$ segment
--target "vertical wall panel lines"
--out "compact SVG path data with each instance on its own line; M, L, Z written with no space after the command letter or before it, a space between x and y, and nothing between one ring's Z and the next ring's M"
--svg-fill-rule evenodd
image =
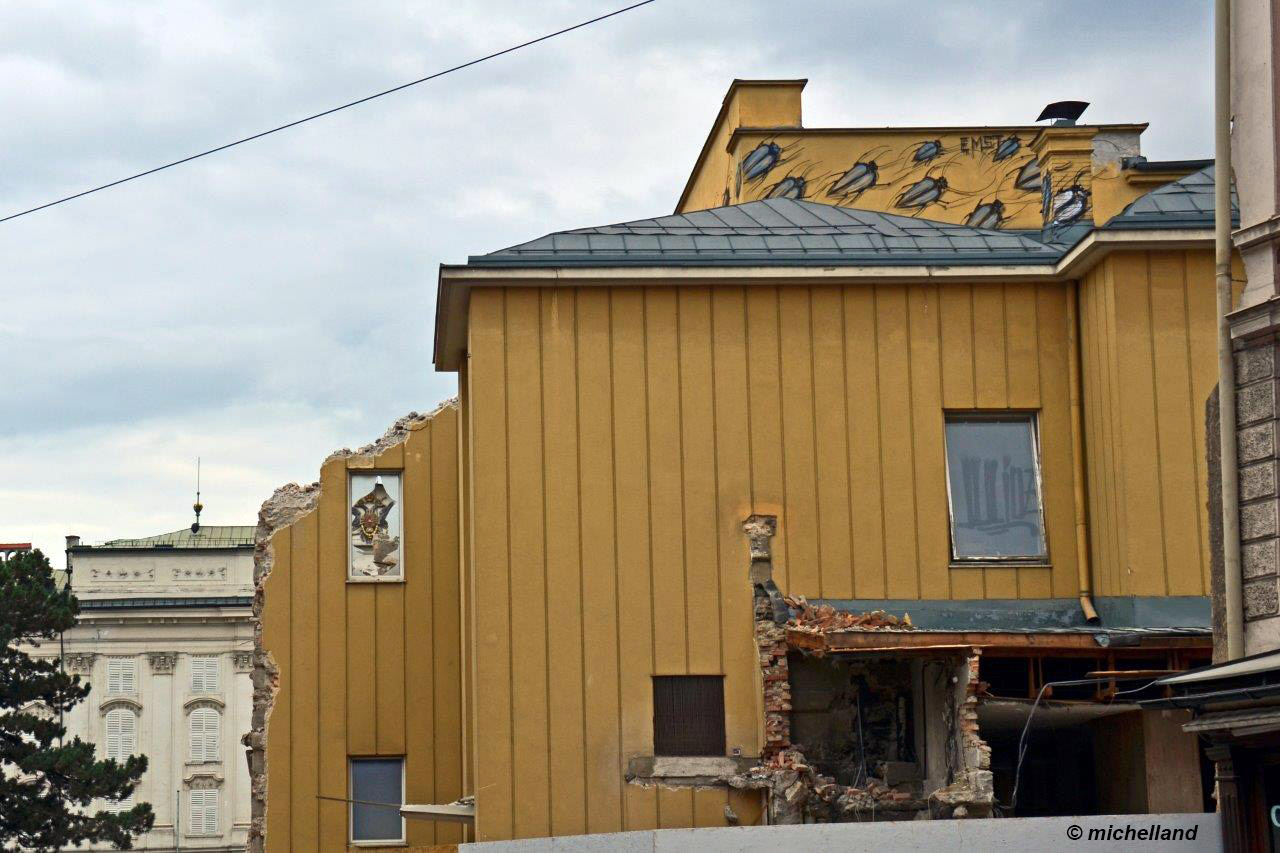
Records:
M779 329L782 399L782 445L784 481L784 513L780 521L788 529L787 550L790 586L793 591L814 598L822 597L820 554L822 548L820 539L821 527L815 472L813 377L811 372L813 336L810 320L810 289L802 287L784 287L779 290Z
M847 398L845 375L846 365L842 287L814 287L811 298L809 325L812 335L810 374L814 411L812 430L814 453L813 477L816 489L819 558L821 571L820 588L824 598L851 598L853 594L852 514L850 500Z
M508 482L511 547L510 568L513 601L510 616L512 636L512 688L514 748L519 760L514 765L515 837L546 836L550 827L550 797L547 622L546 553L544 529L544 447L541 363L542 354L541 299L538 290L514 289L507 292L506 311L508 429L506 439L509 456Z
M770 286L750 286L745 289L747 353L747 377L750 412L750 428L752 495L754 511L782 517L785 503L781 400L781 386L777 307L777 288ZM787 554L788 533L784 526L774 538L774 576L780 587L787 590L791 587Z
M341 459L333 459L322 467L320 476L322 495L338 496L336 500L323 501L314 514L318 517L318 557L315 582L318 593L318 655L321 682L317 699L318 794L328 797L345 797L347 788L347 756L344 750L331 748L333 744L347 744L346 708L343 702L326 701L327 696L341 696L346 694L346 668L343 662L346 648L346 565L349 542L349 522L346 510L347 470ZM345 804L331 800L319 800L320 838L347 837L347 810Z
M545 529L547 622L547 709L552 833L560 836L586 832L586 807L583 678L582 579L580 559L579 492L577 410L576 293L571 289L541 289L541 370L543 450L542 454L543 522Z
M586 826L588 833L624 830L623 805L625 763L621 749L620 686L620 608L616 554L617 534L614 495L616 477L609 291L585 287L577 291L576 320L578 465L582 597L583 693L585 750Z
M712 289L712 337L716 470L716 502L723 665L725 676L726 737L729 748L740 747L744 754L759 755L763 718L761 685L752 633L754 629L746 543L741 528L742 521L754 511L751 483L749 378L745 369L747 360L745 289L725 286Z
M878 382L881 411L880 440L881 444L888 598L916 598L919 594L915 537L915 507L910 419L910 383L907 329L907 293L904 285L876 285L876 311Z
M652 754L651 677L654 672L654 633L652 573L654 569L650 540L650 500L645 307L643 290L635 288L617 288L610 293L610 346L614 434L613 464L615 472L614 499L619 611L620 738L624 755ZM657 790L627 784L623 799L626 830L651 829L657 826Z
M682 480L684 548L688 629L688 671L695 674L719 674L721 665L720 591L718 581L715 450L711 316L711 294L708 287L691 287L678 290L679 327L678 332L681 451L680 467Z
M910 367L912 408L911 427L915 483L915 513L918 573L922 597L938 597L950 590L950 548L946 480L942 376L940 370L941 346L941 305L938 286L922 285L909 289Z
M847 334L846 370L848 378L845 393L851 404L851 413L849 441L851 462L849 475L852 486L851 512L854 526L852 580L855 598L884 598L887 594L887 582L884 539L885 527L882 480L883 456L880 437L881 423L880 398L876 391L878 379L878 347L874 286L848 288L844 290L844 324Z

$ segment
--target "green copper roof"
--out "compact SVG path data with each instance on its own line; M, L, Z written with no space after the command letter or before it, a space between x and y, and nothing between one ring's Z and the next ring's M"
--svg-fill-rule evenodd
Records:
M105 549L190 548L236 548L254 545L255 526L201 526L198 532L193 533L190 528L143 538L111 540L92 547Z

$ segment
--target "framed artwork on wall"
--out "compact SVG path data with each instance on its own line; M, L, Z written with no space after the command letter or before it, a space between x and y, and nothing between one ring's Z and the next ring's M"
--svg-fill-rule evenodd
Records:
M400 581L404 579L403 572L401 492L401 472L349 472L349 535L350 539L348 580L354 582L377 581Z

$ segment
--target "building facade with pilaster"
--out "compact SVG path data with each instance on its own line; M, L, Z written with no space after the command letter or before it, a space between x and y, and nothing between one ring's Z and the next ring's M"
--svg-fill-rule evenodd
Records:
M81 544L78 537L67 537L68 578L82 608L77 625L62 637L33 651L37 656L62 654L64 666L92 685L88 698L70 712L65 722L69 734L97 744L102 757L148 756L148 768L130 800L95 804L94 808L128 808L135 802L150 802L156 816L154 829L135 842L135 849L153 851L229 851L245 849L249 818L249 778L239 739L249 728L253 634L251 619L253 527L207 526L143 538L113 540L97 545Z

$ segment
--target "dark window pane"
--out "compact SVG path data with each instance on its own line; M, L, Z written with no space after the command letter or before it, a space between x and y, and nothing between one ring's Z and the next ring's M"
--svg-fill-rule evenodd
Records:
M693 756L724 755L726 751L723 676L657 676L653 678L654 690L654 747L656 755Z
M402 791L402 759L398 758L352 759L351 764L351 800L379 803L403 804ZM352 804L352 840L359 841L388 840L397 841L403 839L403 824L397 808L371 805L363 805L357 802Z
M1031 416L998 417L952 417L946 424L947 459L951 509L953 553L956 558L1045 558L1046 552L1040 501L1039 474Z

